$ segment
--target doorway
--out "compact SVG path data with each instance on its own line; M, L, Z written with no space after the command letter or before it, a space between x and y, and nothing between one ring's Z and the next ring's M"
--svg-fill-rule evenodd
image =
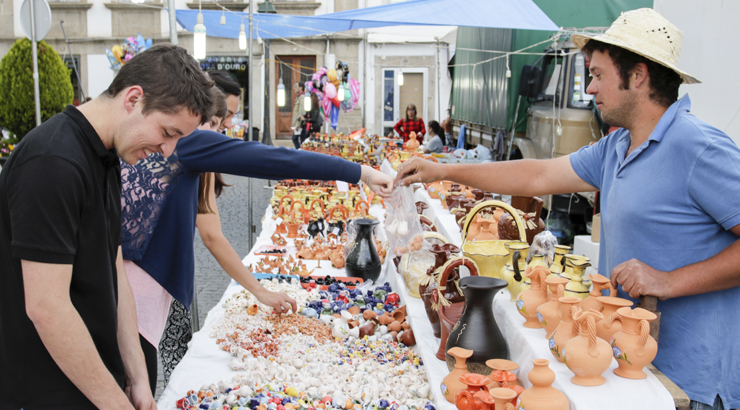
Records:
M275 92L275 107L276 139L291 139L293 134L291 127L293 109L296 99L303 95L298 94L296 87L298 83L304 83L310 80L312 75L316 72L316 56L275 56L275 62L276 84L272 87ZM277 86L281 77L282 79L286 94L285 105L281 107L277 105Z
M382 119L383 135L395 134L393 127L400 119L405 118L407 104L414 104L417 109L417 117L421 117L426 122L428 122L426 100L427 102L427 91L425 86L427 74L426 69L383 69L383 108ZM399 75L403 72L403 85L399 85Z

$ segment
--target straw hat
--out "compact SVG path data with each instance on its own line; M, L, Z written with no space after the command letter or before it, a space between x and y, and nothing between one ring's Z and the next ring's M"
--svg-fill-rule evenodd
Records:
M577 47L583 48L590 39L617 46L626 49L673 70L681 76L683 83L690 84L701 83L698 79L678 69L676 65L682 47L683 33L679 29L651 8L641 8L631 11L623 12L605 33L595 36L579 34L573 34L570 39Z

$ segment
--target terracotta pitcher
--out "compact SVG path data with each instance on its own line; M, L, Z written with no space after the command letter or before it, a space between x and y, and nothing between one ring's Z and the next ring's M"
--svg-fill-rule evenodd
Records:
M447 351L447 354L455 358L455 364L454 368L443 380L440 386L442 393L447 401L454 404L457 393L467 386L459 380L459 377L468 372L466 364L466 359L473 355L473 351L459 347L453 347Z
M618 315L617 319L622 322L622 330L613 335L611 342L612 352L619 366L614 372L618 376L631 379L642 379L647 377L642 369L656 357L658 346L654 338L649 335L650 329L649 322L658 318L655 314L647 310L640 308L632 310L628 307L624 307L617 310Z
M547 302L546 287L544 282L549 270L542 266L538 266L533 269L528 267L525 275L530 278L532 284L529 290L521 292L517 298L516 306L519 313L526 319L524 326L530 328L542 328L537 316L537 308L541 305Z
M533 360L534 368L529 372L528 377L533 386L526 390L520 395L519 404L519 409L534 410L569 410L569 404L565 395L551 385L556 377L554 372L548 367L549 361L545 359L537 359Z
M566 297L559 298L561 310L561 320L557 327L549 337L549 348L554 357L559 361L563 362L562 352L565 345L570 339L578 335L579 331L578 323L573 320L573 315L579 310L578 305L581 299L574 297Z
M618 309L625 307L630 307L634 304L630 300L614 297L610 297L600 296L595 299L602 305L601 315L602 313L604 320L598 322L596 325L597 336L606 341L610 342L613 335L622 329L622 323L619 321L615 321ZM583 306L583 301L580 305Z
M588 297L581 302L581 307L584 311L588 311L590 308L601 312L603 307L597 298L602 296L602 290L608 289L610 298L616 296L616 289L611 284L610 280L604 276L597 273L598 274L588 274L588 278L592 281L592 289Z
M550 277L545 280L550 292L548 293L550 300L537 308L537 315L540 323L546 332L546 336L549 337L558 325L561 319L560 306L559 298L564 297L564 285L568 283L568 279L557 277Z
M610 344L596 336L596 321L604 319L601 313L591 310L587 312L577 311L574 315L574 320L579 324L580 334L567 342L563 349L564 362L575 375L571 380L572 383L583 386L596 386L604 384L606 380L602 375L610 366L612 359Z

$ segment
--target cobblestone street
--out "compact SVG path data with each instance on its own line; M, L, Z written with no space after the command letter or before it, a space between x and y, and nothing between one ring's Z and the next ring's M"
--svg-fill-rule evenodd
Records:
M221 196L217 200L218 207L224 234L240 257L245 257L249 250L248 195L248 178L229 175L223 175L225 182L234 186L225 188ZM219 301L231 279L221 268L215 259L204 245L199 235L195 235L195 285L198 303L199 323L203 323L207 314ZM254 239L259 235L261 227L261 220L272 193L272 189L264 189L269 185L267 180L252 179L253 205L253 222L256 228ZM156 399L160 396L164 388L161 366L160 367L157 388Z

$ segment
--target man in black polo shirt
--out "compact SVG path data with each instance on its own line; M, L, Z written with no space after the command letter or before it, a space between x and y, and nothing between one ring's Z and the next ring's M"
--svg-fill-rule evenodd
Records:
M120 246L121 215L119 155L126 163L134 163L153 152L170 155L180 137L188 135L201 123L212 116L210 90L213 84L182 47L160 44L135 57L125 64L107 91L97 98L77 108L70 106L25 136L0 174L0 354L0 409L157 408L150 389L137 329L134 301L122 265Z

